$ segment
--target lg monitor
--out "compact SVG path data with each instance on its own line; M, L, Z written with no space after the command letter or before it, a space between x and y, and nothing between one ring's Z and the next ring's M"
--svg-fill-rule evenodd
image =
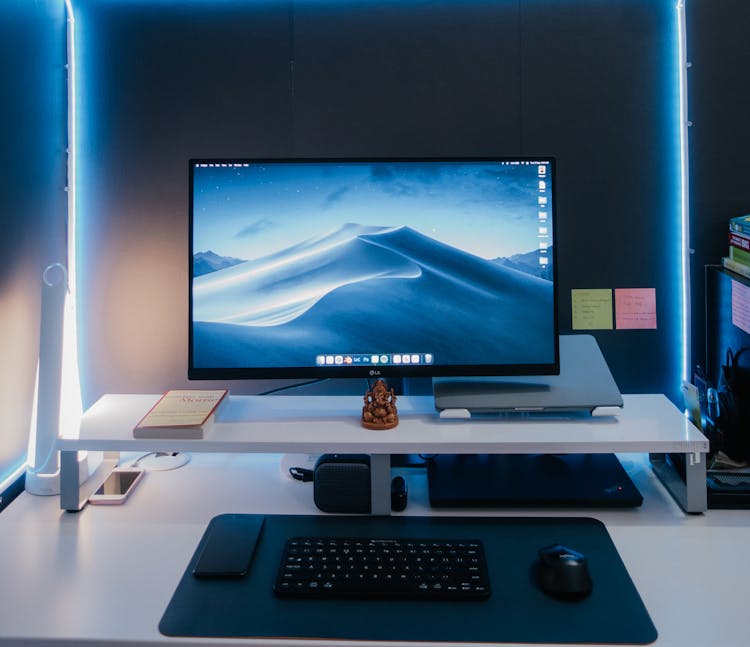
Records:
M555 244L555 165L552 157L531 158L371 159L199 159L190 161L189 378L196 379L346 377L411 377L544 375L559 372Z

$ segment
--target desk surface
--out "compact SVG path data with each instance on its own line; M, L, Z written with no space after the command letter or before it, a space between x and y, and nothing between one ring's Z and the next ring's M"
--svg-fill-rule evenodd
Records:
M187 641L165 638L158 632L157 625L210 518L223 512L315 514L310 483L296 482L286 475L288 465L307 462L311 457L270 454L193 454L189 465L174 471L148 473L125 506L88 506L78 513L61 512L57 497L37 497L24 493L0 515L0 568L3 596L0 605L0 644L37 646L95 644L117 639L118 644L160 645L259 645L260 641ZM659 632L657 647L740 647L748 643L746 583L750 578L750 561L745 558L750 541L750 512L711 510L702 515L685 515L651 472L645 454L623 454L619 457L645 498L642 508L629 510L520 510L488 512L500 516L539 515L596 517L604 522ZM409 491L408 515L459 515L473 512L429 509L426 475L422 469L405 470ZM332 645L327 641L278 642L274 645Z

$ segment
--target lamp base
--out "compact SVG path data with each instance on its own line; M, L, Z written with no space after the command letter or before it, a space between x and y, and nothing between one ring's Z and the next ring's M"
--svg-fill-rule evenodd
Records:
M41 496L52 496L60 494L60 467L53 473L38 472L28 468L25 477L25 491L31 494ZM79 471L79 484L83 484L96 470L102 460L103 456L102 452L94 452L82 451L78 453Z

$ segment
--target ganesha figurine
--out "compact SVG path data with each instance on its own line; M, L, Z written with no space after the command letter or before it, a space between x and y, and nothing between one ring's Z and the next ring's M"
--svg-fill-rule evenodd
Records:
M398 424L398 412L395 404L397 399L393 388L388 389L385 383L382 379L378 379L375 383L371 390L368 390L363 397L364 401L362 412L362 426L369 429L381 430L395 428Z

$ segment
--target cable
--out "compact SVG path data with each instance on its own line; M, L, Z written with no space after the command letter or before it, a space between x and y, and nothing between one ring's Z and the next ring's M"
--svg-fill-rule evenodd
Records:
M314 476L314 472L313 470L297 467L293 467L289 468L290 475L295 479L304 482L309 482L313 481Z
M298 383L290 385L287 385L259 393L258 395L270 395L288 390L328 381L330 378L318 378L305 382Z

